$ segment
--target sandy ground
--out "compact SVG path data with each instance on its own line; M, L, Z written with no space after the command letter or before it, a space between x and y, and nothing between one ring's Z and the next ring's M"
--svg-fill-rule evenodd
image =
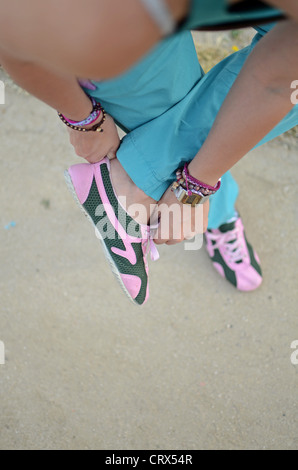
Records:
M264 283L256 293L241 294L215 273L204 249L197 252L185 252L183 245L161 248L161 261L151 264L151 300L143 309L137 308L126 299L109 269L93 231L74 203L65 186L63 176L64 169L79 160L73 156L65 131L54 112L33 98L7 88L5 106L0 107L1 124L0 173L0 226L1 288L0 337L6 347L6 364L0 367L0 449L7 449L230 449L298 449L298 416L297 401L298 367L291 364L291 342L298 340L297 293L297 240L298 222L297 199L297 145L278 141L251 153L233 171L242 189L238 205L244 220L249 239L257 249L262 260Z

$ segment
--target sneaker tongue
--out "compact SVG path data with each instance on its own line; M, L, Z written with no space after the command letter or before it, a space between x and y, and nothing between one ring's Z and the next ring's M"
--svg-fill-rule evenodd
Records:
M233 222L226 223L219 227L220 232L222 233L226 233L235 229L235 225L236 221L231 221ZM243 262L242 258L241 260L238 260L234 262L237 264L239 264ZM227 242L230 244L234 243L236 240L237 239ZM236 247L234 251L236 251L237 248Z
M229 231L231 231L235 229L235 221L229 223L227 223L220 226L218 230L223 233L225 233Z

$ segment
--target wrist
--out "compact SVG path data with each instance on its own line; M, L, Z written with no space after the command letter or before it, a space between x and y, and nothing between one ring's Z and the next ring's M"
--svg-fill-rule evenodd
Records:
M179 201L183 204L188 204L194 207L198 205L203 204L208 201L210 197L216 193L221 187L221 179L218 180L216 184L212 185L202 181L198 179L191 175L189 170L189 166L186 162L183 168L179 168L176 173L177 181L173 183L171 188L174 193Z
M103 117L104 111L100 104L95 99L90 97L89 99L88 97L89 102L92 107L91 111L87 116L87 117L80 121L74 121L69 118L58 112L58 113L60 117L63 121L64 122L71 127L79 128L79 130L85 129L88 130L92 129L97 124L101 121Z
M91 123L90 124L81 126L82 127L86 129L90 129L96 125L101 121L103 116L103 112L101 110L100 113L97 118L98 119L96 119Z
M84 103L83 101L79 104L80 105L75 107L77 108L70 111L69 109L67 112L62 112L62 113L68 121L73 122L80 122L84 120L88 116L92 113L93 109L93 105L90 99L86 94L85 96Z
M70 121L58 111L58 116L66 126L73 130L86 133L89 132L97 132L101 133L104 132L103 126L106 119L106 113L102 106L98 103L92 98L92 102L93 108L92 112L84 121L78 122Z
M192 161L188 166L190 174L195 178L211 186L215 186L218 182L222 175L219 174L212 170L209 166L206 168L202 165L198 164L194 161Z

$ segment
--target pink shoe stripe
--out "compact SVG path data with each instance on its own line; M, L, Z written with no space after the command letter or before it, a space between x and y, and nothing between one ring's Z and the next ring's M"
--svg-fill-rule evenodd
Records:
M140 278L134 275L120 274L121 279L127 290L133 299L136 299L140 291L142 282ZM147 296L146 295L146 299L145 302L147 300Z
M112 225L119 235L123 242L125 247L125 251L114 248L112 249L114 253L124 257L134 266L137 262L136 254L132 246L132 243L141 243L142 241L140 238L129 236L118 220L108 198L103 182L99 163L96 167L95 172L95 177L98 188L99 193L103 204L104 209Z
M94 166L90 164L86 163L87 164L81 164L75 165L69 168L68 172L70 176L76 193L79 200L81 204L85 203L89 195L93 180L94 176Z

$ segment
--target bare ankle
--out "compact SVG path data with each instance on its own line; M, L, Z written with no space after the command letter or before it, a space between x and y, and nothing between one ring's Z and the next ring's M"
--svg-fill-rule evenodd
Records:
M147 225L150 219L152 210L156 203L156 201L147 195L139 188L135 184L126 172L118 160L111 160L111 178L114 189L119 200L129 214L140 224Z

